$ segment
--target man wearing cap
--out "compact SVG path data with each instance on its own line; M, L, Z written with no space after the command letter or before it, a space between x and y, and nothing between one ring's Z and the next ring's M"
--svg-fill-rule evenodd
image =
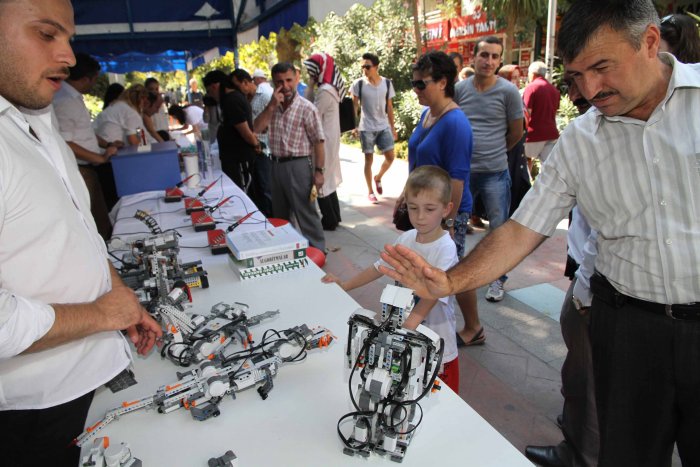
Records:
M268 82L266 73L260 69L256 69L252 75L253 81L260 90L260 92L272 95L273 91L272 86Z
M531 170L535 158L539 158L543 164L560 135L556 125L556 114L559 107L560 91L546 80L547 65L540 61L535 61L528 67L528 79L529 83L524 90L523 99L529 116L528 121L525 148L525 153L528 158L528 165Z

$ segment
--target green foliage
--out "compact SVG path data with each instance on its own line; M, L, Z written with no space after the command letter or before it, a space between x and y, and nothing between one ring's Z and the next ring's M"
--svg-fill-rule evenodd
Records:
M125 87L128 87L133 84L143 84L148 77L153 77L157 79L160 85L161 92L167 89L173 89L182 87L187 85L186 80L186 76L183 71L165 72L142 72L134 71L125 74Z
M496 16L503 15L508 18L511 18L517 22L529 19L538 19L546 16L548 4L547 0L482 0L482 5L485 10L491 12Z
M380 60L380 74L391 79L397 92L410 89L411 67L416 51L412 30L412 24L410 13L402 0L377 0L370 9L356 3L342 18L332 13L322 22L312 24L312 41L301 48L305 55L319 51L323 51L333 56L341 72L349 83L362 76L359 63L364 52L376 53Z
M97 116L103 109L103 101L102 97L97 97L91 94L83 95L84 102L89 112L92 119L94 120Z
M412 133L420 118L423 107L418 103L418 99L415 93L411 90L406 90L397 94L393 101L395 118L395 126L400 140L407 140Z
M394 152L395 156L399 159L408 159L408 140L400 140L395 142L394 148Z
M190 75L195 78L196 78L201 87L202 78L209 72L217 69L229 73L235 68L234 61L234 56L232 52L228 52L223 56L218 58L196 68L190 71ZM182 84L186 86L186 83ZM203 88L201 92L204 92Z
M579 115L577 108L574 106L573 102L569 99L568 95L562 94L558 111L556 117L557 127L560 132L575 118Z
M251 74L257 69L262 69L269 77L271 68L277 61L276 47L277 43L277 33L271 33L269 38L262 37L257 41L252 42L239 47L239 66L247 71Z

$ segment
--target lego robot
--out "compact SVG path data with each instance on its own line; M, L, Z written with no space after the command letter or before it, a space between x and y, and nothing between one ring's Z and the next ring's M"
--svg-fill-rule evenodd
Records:
M155 409L160 413L169 413L182 408L187 409L195 420L202 421L220 415L219 404L227 394L234 398L236 393L255 386L260 397L265 400L273 387L273 379L282 363L302 361L308 350L327 347L334 339L330 331L323 328L310 329L305 324L282 331L267 330L264 334L261 344L235 353L223 359L216 358L203 363L197 368L177 374L177 381L160 387L151 395L134 401L124 402L118 407L108 411L103 419L89 427L74 440L73 444L81 447L91 440L108 424L126 414L143 409ZM296 348L297 353L286 357L281 355L280 350L285 344Z
M120 276L127 286L134 289L140 301L145 307L170 293L175 284L180 281L186 284L188 288L207 288L209 285L206 271L201 267L201 261L186 263L180 263L178 256L179 251L178 234L173 231L162 232L146 238L134 241L130 245L130 251L122 256L121 263Z
M338 421L338 433L345 446L344 452L349 455L369 456L371 452L390 456L391 460L401 463L422 416L422 410L417 402L437 388L436 379L441 365L443 350L443 340L435 333L421 324L415 331L402 328L403 323L412 310L414 303L412 290L388 284L381 296L381 315L378 321L374 312L360 309L349 318L349 334L346 354L348 367L351 368L350 381L358 371L360 378L354 396L351 390L350 396L355 411L345 415ZM341 424L351 418L353 430L348 438L340 431Z
M212 307L209 316L185 313L183 305L186 295L182 288L176 287L162 300L148 310L162 324L164 331L163 344L161 355L182 366L186 366L215 358L223 353L225 348L235 341L239 341L245 348L253 342L249 327L256 325L279 314L278 310L270 311L247 318L248 305L240 303L230 305L220 302Z

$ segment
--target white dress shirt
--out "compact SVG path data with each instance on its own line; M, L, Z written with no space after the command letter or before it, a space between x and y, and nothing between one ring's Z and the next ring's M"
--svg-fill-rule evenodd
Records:
M144 129L145 127L141 115L124 101L118 100L111 104L98 115L95 122L96 130L96 134L106 141L111 142L119 140L128 145L128 135L133 135L137 134L137 129Z
M81 303L93 300L110 290L111 282L105 246L97 231L90 213L88 192L76 166L73 153L62 139L49 107L40 111L19 110L0 96L0 410L45 408L70 401L104 384L130 364L130 351L125 339L116 331L99 333L39 352L19 355L48 332L56 319L51 303ZM38 138L31 135L30 126Z
M53 108L59 127L59 132L65 141L74 143L89 151L99 154L103 152L98 143L89 113L85 105L82 94L73 87L68 82L63 82L60 89L55 93L53 101ZM78 163L82 165L89 165L89 162L76 158Z
M584 307L590 307L592 302L592 293L590 289L590 279L595 271L595 259L597 255L597 232L591 229L586 219L580 212L578 205L572 209L572 219L567 234L567 239L568 253L579 266L575 273L576 281L573 291L573 296L577 298Z
M595 266L621 293L657 303L676 304L700 301L700 117L700 64L682 64L669 54L661 53L660 58L673 68L666 95L646 121L621 116L605 117L595 108L575 120L568 126L546 162L536 183L512 218L521 224L544 235L550 236L559 222L576 203L593 229L598 232L598 254Z

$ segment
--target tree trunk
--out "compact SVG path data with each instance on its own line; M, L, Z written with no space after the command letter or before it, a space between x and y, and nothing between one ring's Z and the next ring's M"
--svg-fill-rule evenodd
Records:
M423 47L422 42L422 38L420 30L418 3L419 0L411 0L411 5L413 18L414 34L415 39L416 43L416 58L421 56Z
M507 20L506 31L506 36L504 45L503 62L505 64L511 64L513 60L512 53L514 47L517 18L512 15L513 14L508 14Z

